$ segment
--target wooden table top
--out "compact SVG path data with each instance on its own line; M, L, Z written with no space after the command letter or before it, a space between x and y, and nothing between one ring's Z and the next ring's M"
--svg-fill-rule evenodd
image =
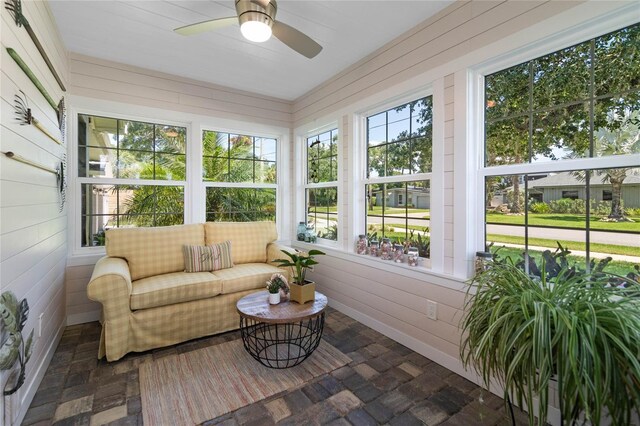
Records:
M325 309L328 303L326 296L316 290L315 295L315 301L301 304L287 300L275 305L268 304L268 291L261 291L246 296L240 299L237 303L237 310L240 315L246 318L250 318L260 322L269 323L290 323L305 320L320 315Z

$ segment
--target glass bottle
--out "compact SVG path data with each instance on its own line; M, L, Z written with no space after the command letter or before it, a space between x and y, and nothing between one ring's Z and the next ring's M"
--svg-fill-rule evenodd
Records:
M404 259L404 249L403 245L399 244L395 244L394 247L393 258L394 262L399 263L403 263Z
M414 267L418 266L419 258L419 253L418 248L414 247L410 247L408 250L407 258L407 262L409 266L413 266Z
M300 241L305 241L305 239L307 227L305 222L301 221L298 226L297 229L297 240Z
M475 273L477 274L482 272L488 269L492 260L492 255L490 252L478 251L476 252L475 267Z
M367 250L367 246L366 235L362 234L360 234L357 241L356 242L356 253L359 255L365 255Z
M383 238L382 243L380 246L380 256L382 260L390 260L392 257L392 246L389 238Z
M379 255L379 244L377 240L376 239L372 239L370 243L369 250L369 252L372 257L378 257Z
M316 234L313 226L311 225L307 226L306 227L305 241L308 242L315 243L316 241Z

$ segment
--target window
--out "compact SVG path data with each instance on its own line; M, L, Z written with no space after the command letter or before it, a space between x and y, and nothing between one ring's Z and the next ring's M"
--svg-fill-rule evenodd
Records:
M203 154L203 178L206 189L206 221L241 221L276 220L277 147L277 139L271 138L235 134L206 130L202 134Z
M526 269L531 268L530 257L539 262L544 250L555 251L559 244L571 251L570 259L579 268L586 270L610 255L613 259L605 269L623 275L633 272L633 264L640 263L640 223L637 219L640 205L640 147L637 142L640 132L640 24L637 24L485 76L485 166L482 171L485 187L485 242L492 245L492 250L521 261ZM602 200L595 198L602 190Z
M307 219L308 223L313 225L319 238L336 241L338 236L338 129L334 129L310 136L306 138L307 173L305 192Z
M366 228L369 235L374 235L378 238L389 238L398 243L410 242L419 248L422 257L429 257L429 238L430 184L432 165L432 97L427 96L367 117L367 178L365 182L365 189L367 201L366 212Z
M104 245L104 231L111 227L162 226L184 223L184 186L186 166L185 152L186 128L174 126L79 114L78 119L78 175L81 188L81 243L83 247Z

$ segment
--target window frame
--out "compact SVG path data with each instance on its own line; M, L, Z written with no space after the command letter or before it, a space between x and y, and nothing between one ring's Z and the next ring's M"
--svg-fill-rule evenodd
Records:
M205 219L204 187L202 180L202 131L214 128L234 134L258 134L277 140L277 155L276 160L278 164L290 164L290 127L285 127L241 120L200 115L183 111L163 109L91 98L75 95L69 95L70 107L67 113L67 170L68 184L67 189L66 218L68 241L66 248L70 266L92 264L105 254L105 246L89 247L82 247L80 243L81 223L81 179L78 175L78 130L77 115L83 114L120 119L179 126L187 128L186 145L186 181L175 181L122 180L113 183L139 185L145 184L173 186L177 182L184 185L184 224L204 223ZM280 241L286 241L291 237L291 231L288 223L292 213L288 212L289 202L284 199L286 187L279 183L276 192L276 225ZM290 175L289 167L278 167L276 182L286 182ZM83 178L92 180L87 183L102 184L94 178Z
M399 96L393 97L372 107L357 112L355 120L358 126L358 139L355 148L356 159L350 163L354 166L356 179L354 191L358 200L362 200L354 211L353 223L356 233L366 232L367 214L366 185L410 182L415 181L428 181L430 188L430 204L438 206L430 214L429 222L431 255L429 259L424 259L422 267L410 267L405 264L400 265L388 263L392 267L402 268L406 267L421 273L442 273L442 260L443 244L440 226L443 214L443 207L433 203L435 197L436 203L443 198L441 186L444 179L442 168L443 158L443 131L444 87L437 82L406 92ZM431 172L402 175L375 177L369 177L368 151L367 118L397 107L430 96L432 97L432 165ZM349 244L351 254L354 250L356 235L352 235ZM434 223L438 229L434 232ZM438 81L443 84L443 78Z
M489 166L485 166L485 125L484 112L485 108L484 77L489 75L587 41L634 24L638 22L625 13L630 8L624 8L612 13L608 16L584 22L515 50L509 51L468 69L464 76L468 88L467 101L467 119L465 123L470 132L466 146L468 154L466 182L476 195L470 204L468 224L472 231L469 235L465 258L467 279L473 275L473 261L476 251L485 251L485 208L484 204L485 178L489 176L524 175L534 175L542 173L556 173L572 170L592 170L614 168L636 168L640 166L637 154L616 155L605 157L587 157L557 161L549 161Z
M204 216L203 221L206 221L207 208L206 207L206 194L207 188L235 188L258 189L275 189L276 209L275 221L279 224L279 214L282 204L280 201L280 191L278 187L281 177L281 169L279 165L281 160L282 142L282 137L277 135L251 131L240 131L219 126L202 125L198 137L198 147L200 166L200 170L203 170L203 162L204 156L202 152L203 134L207 131L252 137L253 138L263 138L274 139L276 142L276 183L250 182L230 182L205 180L201 173L200 183L202 190L202 202L204 209ZM252 158L252 162L255 166L256 160ZM263 133L258 136L254 133Z
M304 213L304 218L307 224L309 215L307 209L307 191L313 189L335 188L337 192L337 205L338 209L336 213L337 223L337 239L333 240L317 237L316 244L336 247L340 245L342 234L344 228L342 225L344 215L341 211L341 190L340 184L342 176L341 168L342 162L342 135L341 130L336 123L323 126L306 132L306 135L301 138L301 142L303 154L302 169L302 201ZM308 168L309 162L309 150L308 139L325 133L334 131L337 133L336 173L335 180L326 182L309 182L309 172ZM301 221L296 221L295 226Z

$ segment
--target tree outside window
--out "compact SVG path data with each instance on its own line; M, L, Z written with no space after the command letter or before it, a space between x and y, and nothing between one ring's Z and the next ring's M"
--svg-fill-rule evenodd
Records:
M486 226L486 242L515 258L524 253L523 263L527 268L529 260L548 249L553 252L559 245L572 251L574 260L587 269L610 256L609 268L624 275L635 273L634 265L640 263L640 106L640 24L636 24L486 76L485 81L485 167L482 172L485 182ZM570 159L594 159L579 169L541 171L541 165L559 163ZM507 175L492 173L492 168L510 164L514 173ZM636 163L629 166L629 158L637 158Z

